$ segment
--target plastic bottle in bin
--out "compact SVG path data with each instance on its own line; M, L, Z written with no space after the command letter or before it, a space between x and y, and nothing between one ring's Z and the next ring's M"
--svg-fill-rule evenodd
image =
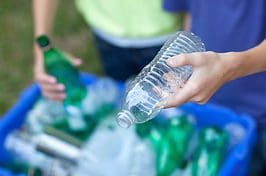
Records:
M203 128L199 133L199 142L195 152L195 154L192 160L190 171L192 174L192 176L215 176L217 175L222 162L228 147L229 137L228 133L222 129L221 128L213 127Z
M46 35L42 35L37 37L36 41L42 50L43 51L45 71L56 78L57 82L64 84L66 93L66 97L64 101L65 106L67 111L69 115L69 125L74 129L81 130L86 128L86 125L79 112L80 111L81 101L87 96L87 91L85 86L80 80L79 71L72 64L66 55L51 45L50 39Z
M12 172L13 173L17 174L21 174L29 176L45 176L43 172L40 168L31 166L28 164L24 162L16 161L12 161L10 162L0 163L0 167L8 170Z
M182 87L192 74L192 66L189 65L176 68L172 68L166 64L166 60L171 57L180 54L185 53L200 52L205 51L205 47L199 38L193 34L189 32L183 32L178 32L167 41L155 57L151 63L144 67L140 74L131 82L126 93L126 96L124 100L122 110L118 113L117 120L118 124L126 129L135 123L142 123L156 116L159 112L162 107L158 107L158 103L162 101Z
M177 167L176 161L175 158L175 151L173 147L173 143L168 137L164 137L161 141L158 152L156 154L156 170L157 176L168 176L172 174Z
M98 80L93 84L89 85L87 88L90 93L83 101L82 104L82 108L85 114L96 117L98 119L99 119L109 113L114 109L115 104L118 99L119 92L116 84L113 79L107 78L102 78Z
M161 139L161 144L159 144L159 149L157 153L157 174L161 176L166 176L172 174L178 167L178 169L182 169L185 167L188 153L190 149L189 145L190 145L191 136L193 135L194 127L194 122L191 117L189 117L183 114L183 115L176 116L172 116L169 120L169 125L167 128L166 134Z
M67 95L65 100L64 101L65 104L75 105L80 103L83 98L85 98L85 97L87 93L85 85L80 81L79 72L72 64L66 55L57 49L52 46L48 36L44 35L40 35L36 40L43 52L44 60L45 71L49 74L55 77L58 82L64 84L66 89L66 93Z
M174 149L175 153L174 157L178 168L184 168L184 167L186 163L187 155L189 154L191 145L191 140L194 133L194 126L195 128L194 120L193 118L185 115L181 115L183 116L178 116L170 118L170 126L168 129L168 135L173 144L172 148Z

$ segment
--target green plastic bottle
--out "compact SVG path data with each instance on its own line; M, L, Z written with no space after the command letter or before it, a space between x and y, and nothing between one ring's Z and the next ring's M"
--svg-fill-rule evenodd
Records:
M193 157L191 169L192 169L192 176L216 176L218 173L221 163L223 160L228 145L229 137L228 133L222 129L215 127L210 127L202 129L199 133L199 143L196 149L194 157Z
M167 128L158 126L159 125L155 126L150 130L149 139L153 147L156 154L156 168L157 176L170 176L177 168L181 169L185 168L187 152L189 149L188 145L194 130L194 124L191 119L184 115L181 116L172 116L167 124Z
M42 35L38 37L37 37L36 41L42 50L43 51L44 61L45 71L50 75L54 76L58 82L64 84L66 92L66 97L64 101L65 106L66 105L80 105L81 101L86 97L87 91L85 85L80 81L79 72L72 64L66 55L57 49L52 46L49 39L47 35Z
M170 176L174 171L177 167L175 156L175 150L174 150L172 141L167 137L163 137L161 141L161 143L159 147L156 159L156 175L159 176Z
M34 167L32 167L26 163L25 163L18 161L14 160L8 163L6 162L4 163L0 163L0 165L1 167L6 169L14 173L19 174L24 174L28 176L44 176L44 174L41 169Z
M86 123L83 118L83 115L81 110L81 106L82 100L87 96L87 90L84 84L80 81L80 77L79 72L72 64L67 56L63 53L51 45L49 38L45 35L40 35L42 36L37 37L36 41L42 50L43 51L45 71L50 75L54 76L58 82L64 84L66 93L66 97L64 103L65 109L67 113L67 125L72 131L76 132L80 132L87 131L87 127Z
M170 119L170 124L168 130L168 134L169 138L172 142L172 147L174 151L174 160L175 158L177 168L184 168L186 163L187 155L189 151L190 147L190 140L193 134L194 130L194 124L190 117L189 117L185 115L180 115L182 116L175 116Z

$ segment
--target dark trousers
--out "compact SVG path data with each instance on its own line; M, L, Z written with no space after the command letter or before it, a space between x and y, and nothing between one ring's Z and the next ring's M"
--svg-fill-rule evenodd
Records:
M150 62L161 48L161 44L160 46L149 47L145 48L125 48L119 47L105 41L98 36L94 34L95 41L100 57L102 65L106 75L116 80L120 81L124 81L130 77L138 74L144 66Z

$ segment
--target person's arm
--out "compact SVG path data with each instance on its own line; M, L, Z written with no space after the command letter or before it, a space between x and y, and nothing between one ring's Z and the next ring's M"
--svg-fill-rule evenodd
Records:
M34 33L35 37L44 34L50 34L53 25L53 21L55 14L55 12L57 8L58 0L33 0L33 13L34 29Z
M64 85L60 84L57 84L56 79L53 77L45 73L42 52L35 42L33 43L34 51L34 77L35 81L39 84L43 95L47 98L55 100L62 100L65 98L64 89ZM33 0L32 3L33 13L34 35L34 39L38 36L43 34L50 35L52 30L53 22L54 17L58 2L58 0Z
M225 83L234 79L256 73L266 71L266 40L258 46L246 51L240 52L217 53L213 52L208 52L185 54L178 55L174 57L169 59L167 62L169 66L176 67L186 65L192 65L193 69L193 72L190 78L184 86L183 88L178 91L175 95L168 99L163 102L158 106L171 107L177 106L190 101L202 104L206 103L213 94Z
M182 25L184 30L186 31L190 31L191 29L191 14L190 14L186 12L185 14L184 12L182 19L183 17L183 24Z
M253 48L243 52L235 53L231 53L234 54L236 57L236 67L235 72L232 79L233 79L244 76L259 72L266 71L266 40L259 45Z
M34 57L35 61L34 68L34 77L36 82L40 85L42 93L45 97L54 100L62 101L65 97L65 93L64 90L65 88L63 84L58 84L53 76L51 76L45 73L42 52L35 42L34 41L33 47L34 45ZM33 0L32 4L33 8L34 33L34 38L42 34L51 35L53 26L53 22L56 11L58 4L58 0ZM71 62L76 66L80 65L82 62L81 60L77 58L71 57Z

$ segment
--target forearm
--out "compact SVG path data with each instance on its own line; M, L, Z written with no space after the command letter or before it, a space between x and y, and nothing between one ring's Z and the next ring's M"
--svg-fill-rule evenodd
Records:
M50 34L51 32L53 21L58 2L58 0L33 0L33 13L34 31L34 36L37 36L43 34Z
M186 31L190 31L191 29L191 15L188 13L184 13L183 18L183 29Z
M229 60L227 62L227 64L230 69L231 67L232 75L231 79L234 79L245 76L255 73L266 71L266 40L259 45L253 48L246 51L240 52L224 53L229 57L225 57L225 60Z

